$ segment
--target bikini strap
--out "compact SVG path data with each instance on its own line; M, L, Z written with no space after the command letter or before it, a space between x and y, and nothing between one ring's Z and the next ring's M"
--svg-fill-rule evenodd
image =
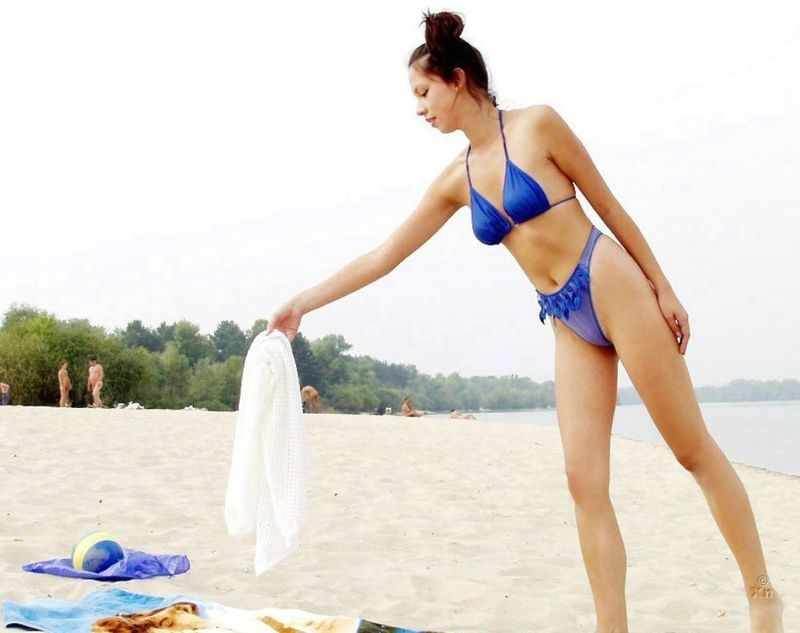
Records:
M500 127L506 159L508 162L509 158L504 132L504 128L502 115L503 111L500 109L498 109L499 115ZM471 150L471 144L470 144L467 151L466 160L466 168L469 186L472 188L472 186L469 165L469 157Z
M498 108L500 125L501 135L502 137L505 154L507 160L511 160L509 158L506 142L506 139L504 133L503 115L503 111Z
M471 149L471 143L468 148L468 149L466 157L466 173L467 171L468 182L471 189L472 187L469 165L469 157Z
M563 203L571 199L577 199L575 194L572 195L550 205L550 209L551 208L558 205Z

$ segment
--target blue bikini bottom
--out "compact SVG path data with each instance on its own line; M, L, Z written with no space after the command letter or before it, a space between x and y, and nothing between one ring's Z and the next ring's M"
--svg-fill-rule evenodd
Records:
M550 294L544 294L537 291L537 299L541 309L539 315L540 320L544 325L546 315L556 318L583 339L597 346L613 346L612 342L606 337L601 328L595 312L591 296L589 271L592 254L596 243L602 232L592 225L592 230L579 260L571 276L559 290Z

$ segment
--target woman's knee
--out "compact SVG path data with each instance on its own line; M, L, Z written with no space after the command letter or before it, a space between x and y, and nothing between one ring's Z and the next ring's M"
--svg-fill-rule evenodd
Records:
M673 454L680 465L689 472L694 472L699 470L721 456L721 450L710 435L708 437L694 442L685 446L671 448Z
M584 465L579 464L573 467L567 466L565 472L569 491L576 505L582 505L602 503L608 499L609 493L609 470L604 468L588 468Z

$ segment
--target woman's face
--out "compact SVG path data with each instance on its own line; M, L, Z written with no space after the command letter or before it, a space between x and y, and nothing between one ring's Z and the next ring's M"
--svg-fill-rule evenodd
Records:
M417 69L416 65L411 65L409 69L409 81L412 92L417 101L416 112L418 116L424 117L429 124L443 132L448 133L458 129L455 123L454 105L459 93L455 85L446 84L439 76L426 74Z

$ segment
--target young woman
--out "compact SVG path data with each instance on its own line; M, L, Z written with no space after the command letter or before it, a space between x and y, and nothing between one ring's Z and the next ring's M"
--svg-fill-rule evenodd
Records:
M443 133L462 130L470 144L433 180L416 210L378 247L358 257L325 281L295 296L272 313L267 330L279 329L291 339L296 335L302 315L349 294L386 275L436 233L460 207L471 206L473 234L485 245L505 245L536 289L542 324L548 314L555 339L556 406L569 490L574 502L580 546L596 610L598 633L628 632L625 595L626 553L609 495L610 436L616 399L618 361L622 363L658 429L680 464L692 474L704 493L713 516L739 566L750 611L751 632L782 633L782 601L769 579L756 524L744 485L705 426L684 358L690 334L688 317L640 231L607 186L581 142L552 106L538 105L507 111L498 109L481 53L460 37L464 22L456 13L425 14L425 42L412 52L408 64L410 87L417 100L417 114ZM575 197L576 184L619 243L594 226Z

